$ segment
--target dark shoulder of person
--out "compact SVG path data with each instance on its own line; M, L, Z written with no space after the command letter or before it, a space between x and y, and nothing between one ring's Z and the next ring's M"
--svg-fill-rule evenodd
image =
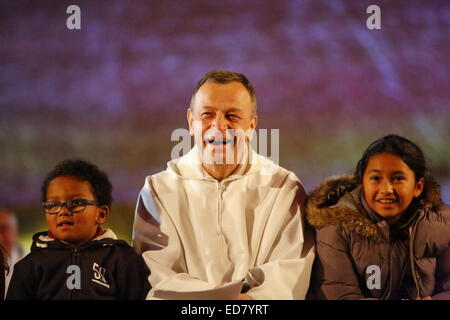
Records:
M3 250L0 246L0 292L4 292L5 290L5 272L7 267L6 266L6 260L4 257ZM0 300L3 300L3 295L0 294Z

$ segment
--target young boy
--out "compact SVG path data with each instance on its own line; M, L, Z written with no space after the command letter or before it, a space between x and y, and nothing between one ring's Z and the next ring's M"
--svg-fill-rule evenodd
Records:
M148 279L149 271L143 259L124 240L118 240L112 230L102 228L101 224L106 222L109 214L112 200L112 187L107 176L94 165L80 160L67 160L58 164L54 170L49 173L42 186L42 204L48 226L48 231L35 234L30 254L16 264L7 295L8 300L23 299L49 300L53 299L76 300L83 299L145 299L150 287Z

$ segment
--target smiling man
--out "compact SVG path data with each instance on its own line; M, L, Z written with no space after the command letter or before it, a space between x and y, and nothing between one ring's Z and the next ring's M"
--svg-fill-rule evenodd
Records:
M153 288L148 295L148 299L176 297L176 293L184 292L212 290L210 298L214 298L214 290L230 282L239 281L244 282L239 299L303 299L307 291L314 254L313 240L310 233L304 229L303 222L304 189L295 174L281 167L252 150L249 143L257 124L256 99L253 87L245 76L234 72L216 70L208 73L199 81L193 93L187 115L190 133L195 139L195 147L183 157L169 162L166 170L147 178L138 198L133 233L133 246L137 252L142 253L152 272L149 280Z
M245 161L245 144L250 138L257 124L256 107L256 101L253 90L250 84L242 78L242 82L235 81L226 83L201 81L195 90L187 116L191 135L195 137L196 144L201 150L201 158L204 169L212 176L220 181L235 171L237 167Z

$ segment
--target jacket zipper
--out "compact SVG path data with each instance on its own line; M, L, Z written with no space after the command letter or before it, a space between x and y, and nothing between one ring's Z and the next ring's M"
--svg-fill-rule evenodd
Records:
M414 259L413 242L412 233L413 235L412 229L413 227L412 226L408 228L409 236L409 253L411 268L411 270L413 278L416 288L416 298L419 297L420 292L419 288L418 279L415 266Z
M73 264L77 265L78 267L78 248L74 248L73 255ZM73 300L73 291L77 289L71 289L70 292L70 300ZM80 281L81 283L81 278Z
M389 233L389 241L388 260L388 271L389 269L388 284L389 288L388 288L387 292L384 293L384 297L388 299L391 294L392 290L392 281L391 262L391 257L393 248L393 244L391 244L390 237L390 231Z

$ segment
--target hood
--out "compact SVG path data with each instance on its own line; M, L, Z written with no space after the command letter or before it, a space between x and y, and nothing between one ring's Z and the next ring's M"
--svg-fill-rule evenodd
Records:
M187 154L179 158L172 160L167 163L167 171L171 174L183 179L212 180L216 180L203 168L199 148L195 145ZM249 143L244 150L242 165L238 169L238 170L226 179L238 178L243 176L257 173L268 174L272 174L279 170L279 166L269 159L260 155L253 150Z
M306 213L309 224L318 229L330 224L341 227L345 230L354 232L366 238L371 238L379 241L381 237L379 230L374 221L369 218L359 200L359 194L360 184L355 176L351 175L343 175L329 178L322 184L309 194L306 207ZM436 212L442 204L439 185L430 177L426 179L422 197L420 201L418 209L429 209Z
M30 250L48 249L67 248L74 248L75 246L63 241L53 238L48 235L48 231L36 233L33 237L33 242ZM118 243L125 242L122 240L118 240L116 234L110 229L106 229L103 233L97 236L86 244L85 244L79 248L82 249L95 245L105 246L108 245L113 245Z

